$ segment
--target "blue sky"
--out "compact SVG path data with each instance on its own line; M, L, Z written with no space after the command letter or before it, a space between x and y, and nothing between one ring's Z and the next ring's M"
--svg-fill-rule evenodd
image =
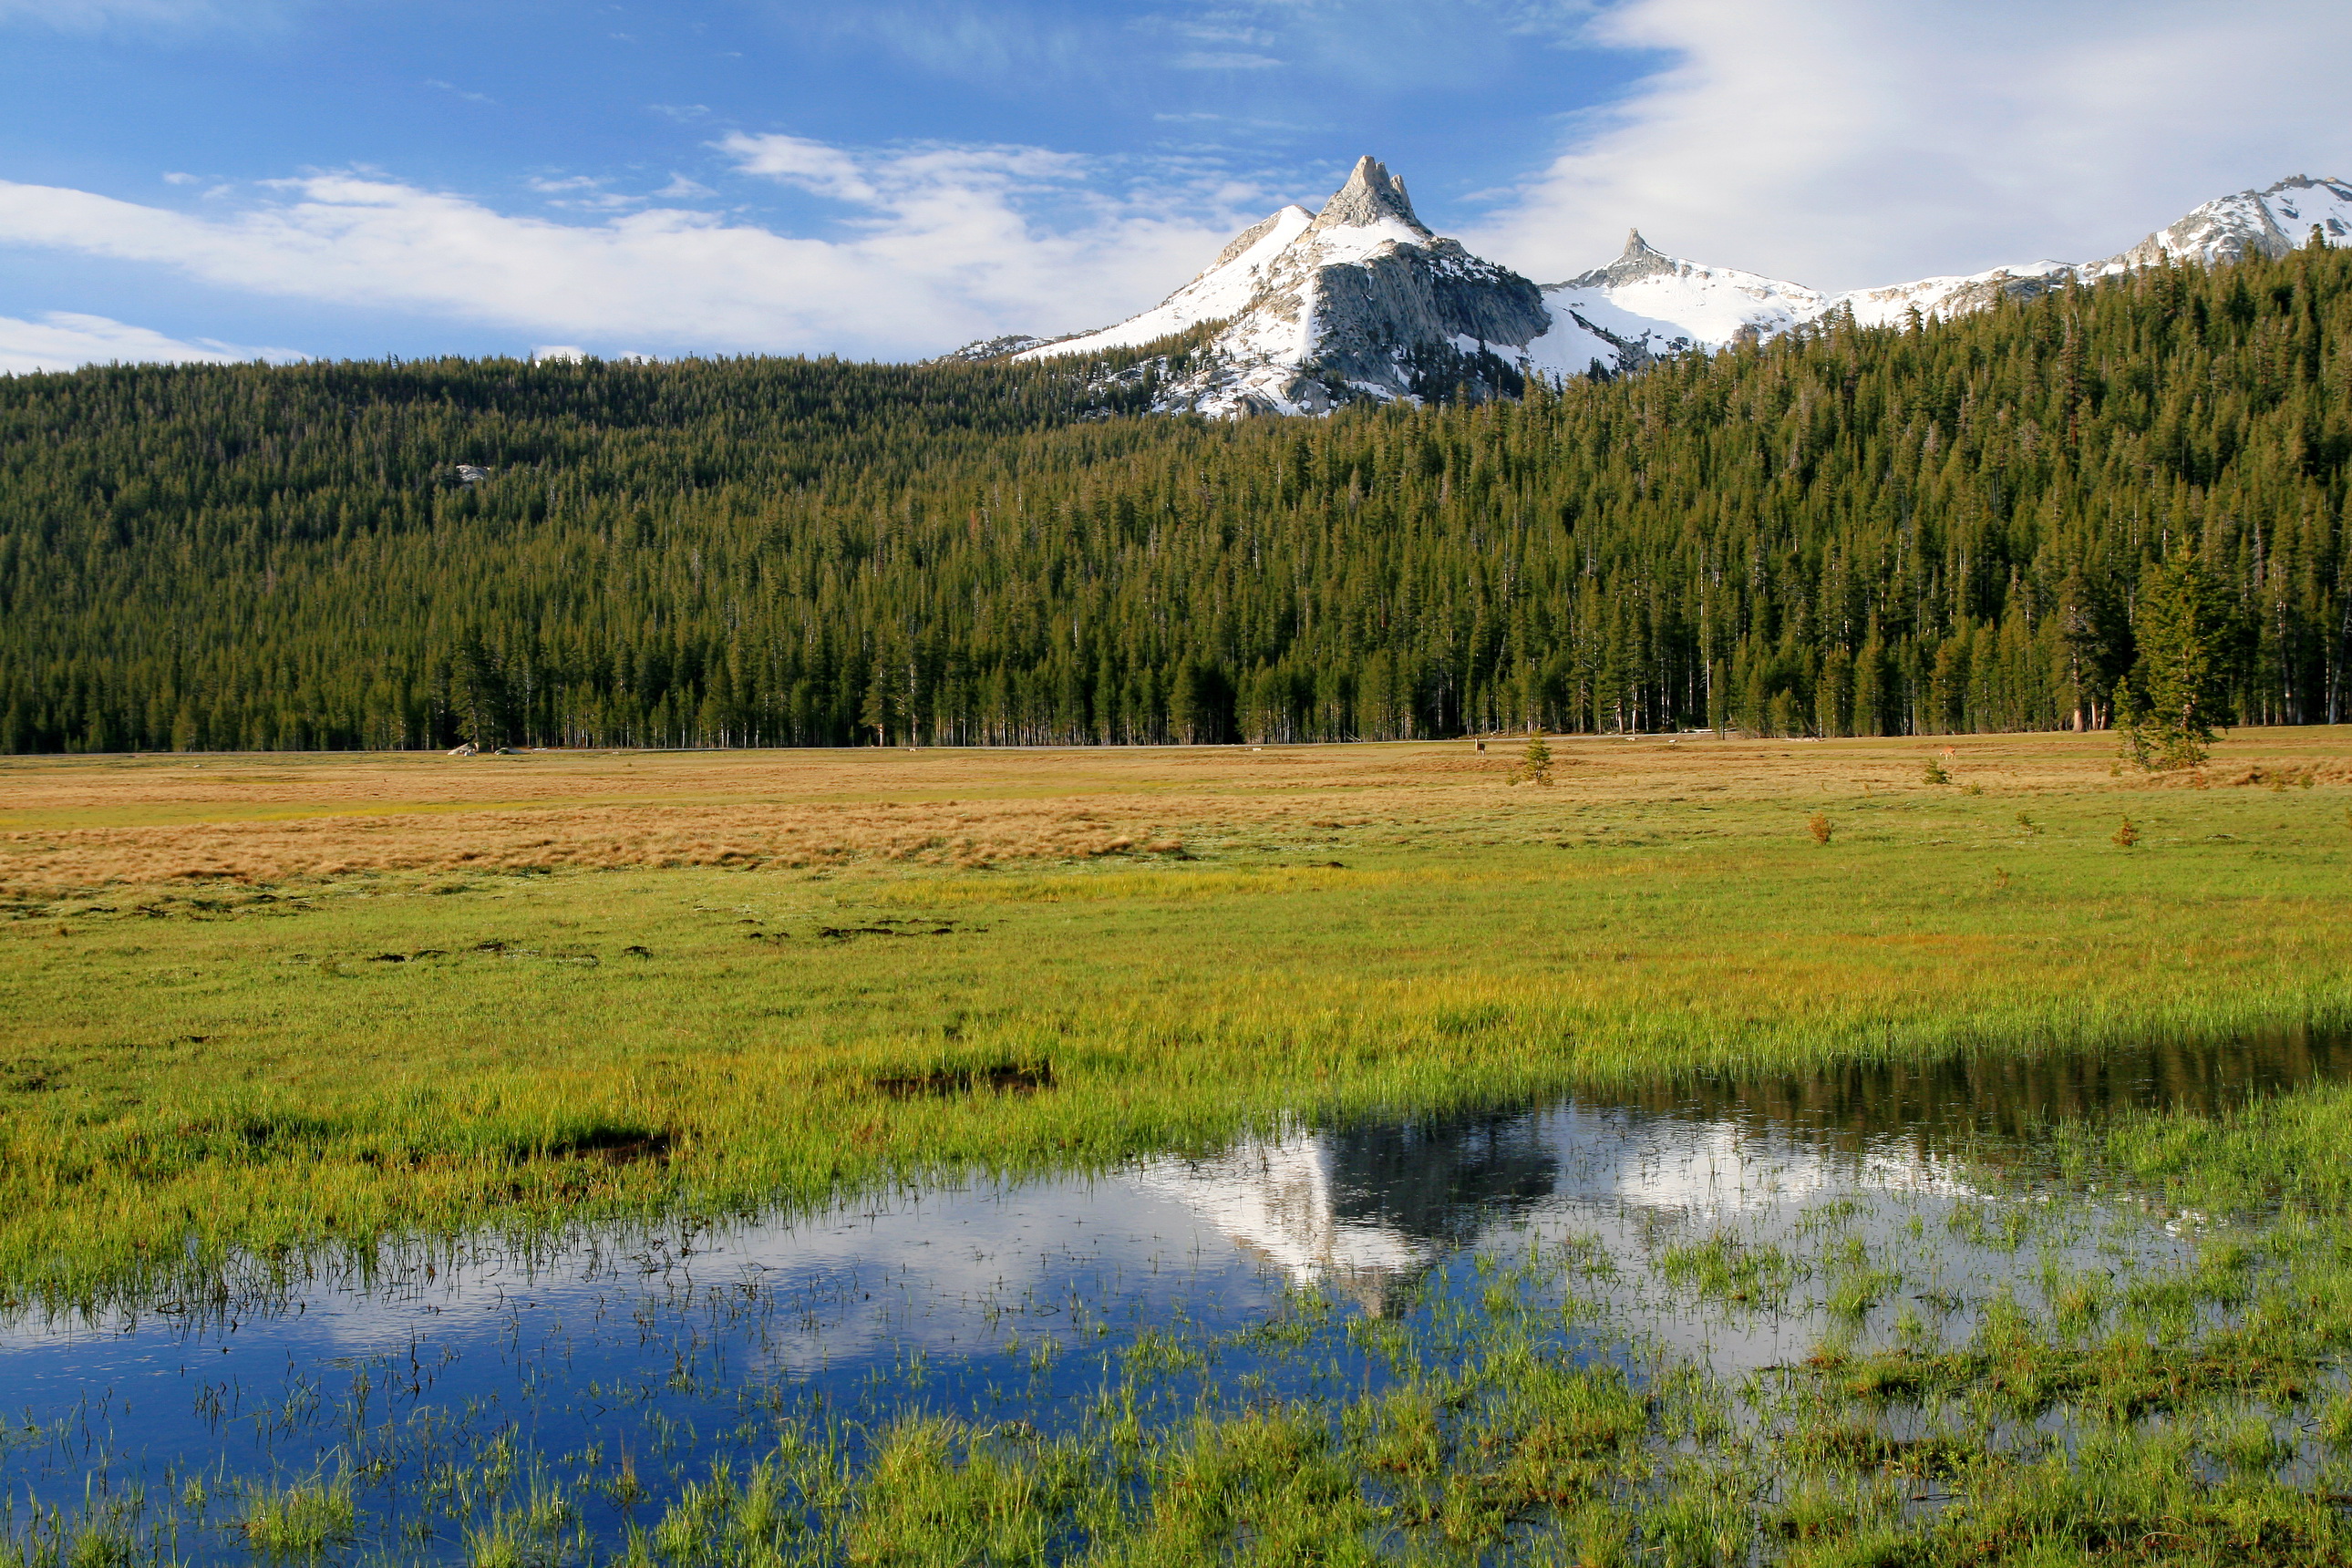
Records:
M1133 0L1129 3L633 4L298 0L0 0L0 370L104 358L520 353L558 344L613 353L838 352L865 358L922 355L994 331L1075 331L1142 309L1198 268L1228 233L1287 200L1318 204L1362 151L1405 175L1427 220L1546 281L1608 258L1631 223L1673 252L1835 288L2120 248L2203 199L2293 173L2352 174L2336 60L2352 57L2346 7L2275 0L2232 5L2000 0Z

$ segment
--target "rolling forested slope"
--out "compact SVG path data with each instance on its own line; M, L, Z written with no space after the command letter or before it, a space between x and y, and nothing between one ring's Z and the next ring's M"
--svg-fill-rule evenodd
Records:
M2235 716L2272 723L2342 719L2351 604L2342 521L2352 449L2352 252L2312 249L2209 272L2167 268L1907 331L1832 324L1801 337L1507 401L1221 424L1145 416L1156 350L1110 361L909 367L776 360L530 365L510 361L100 369L0 380L0 751L415 746L483 741L665 745L1380 738L1537 723L1572 730L1732 724L1764 732L1885 733L2094 724L2133 661L2134 590L2148 563L2194 552L2233 596Z

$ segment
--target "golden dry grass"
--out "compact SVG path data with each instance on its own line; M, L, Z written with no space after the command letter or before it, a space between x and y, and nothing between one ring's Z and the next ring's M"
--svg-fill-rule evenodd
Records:
M1518 741L1293 747L540 753L464 759L406 752L0 759L0 891L54 897L68 889L223 880L268 884L353 873L681 867L820 867L863 861L974 866L1175 851L1187 838L1255 826L1404 827L1508 819L1537 806L1801 800L1977 788L2020 794L2352 782L2345 728L2241 731L2206 770L2151 777L2114 770L2112 737L2050 734L1821 742L1570 738L1552 742L1557 768L1549 789L1508 784ZM1930 760L1944 765L1951 784L1922 782Z

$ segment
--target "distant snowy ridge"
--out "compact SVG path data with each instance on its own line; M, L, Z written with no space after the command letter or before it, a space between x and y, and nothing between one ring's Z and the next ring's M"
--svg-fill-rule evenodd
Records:
M1555 284L1539 286L1431 232L1415 215L1402 182L1367 155L1318 214L1288 205L1237 235L1204 270L1152 309L1113 326L1047 342L1018 335L970 345L947 358L1034 360L1141 347L1197 328L1213 328L1213 339L1160 386L1154 408L1231 417L1255 413L1320 414L1357 398L1419 400L1458 391L1491 396L1525 378L1634 373L1666 356L1769 339L1843 311L1867 327L1967 313L2005 297L2034 298L2055 287L2170 261L2223 265L2254 253L2276 258L2306 242L2315 226L2327 244L2352 244L2352 184L2300 176L2210 201L2127 250L2097 262L2042 261L1831 294L1791 282L1669 257L1633 232L1617 259Z
M2260 191L2244 191L2207 203L2126 251L2080 268L2084 277L2097 277L2155 265L2161 259L2211 265L2236 262L2253 251L2274 259L2306 243L2315 226L2329 245L2352 244L2352 184L2297 174Z
M1639 369L1659 357L1695 349L1718 352L1747 336L1763 340L1844 310L1864 326L1900 325L1916 310L1922 318L1950 317L1984 308L2001 296L2032 299L2074 279L2090 279L2170 261L2208 265L2231 264L2256 252L2276 258L2305 242L2315 226L2328 244L2352 244L2352 184L2295 175L2264 190L2242 192L2210 202L2123 254L2080 264L2044 259L1974 273L1826 294L1782 280L1679 260L1654 250L1635 232L1617 262L1544 289L1553 328L1532 346L1526 368L1559 375L1589 371L1595 363L1611 374Z

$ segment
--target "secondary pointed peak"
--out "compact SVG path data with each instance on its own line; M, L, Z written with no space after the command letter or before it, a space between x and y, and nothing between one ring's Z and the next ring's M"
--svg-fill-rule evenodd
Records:
M1314 222L1317 228L1370 226L1388 218L1399 221L1423 237L1431 234L1415 213L1402 180L1391 174L1381 162L1368 154L1360 158L1346 184L1331 197Z

